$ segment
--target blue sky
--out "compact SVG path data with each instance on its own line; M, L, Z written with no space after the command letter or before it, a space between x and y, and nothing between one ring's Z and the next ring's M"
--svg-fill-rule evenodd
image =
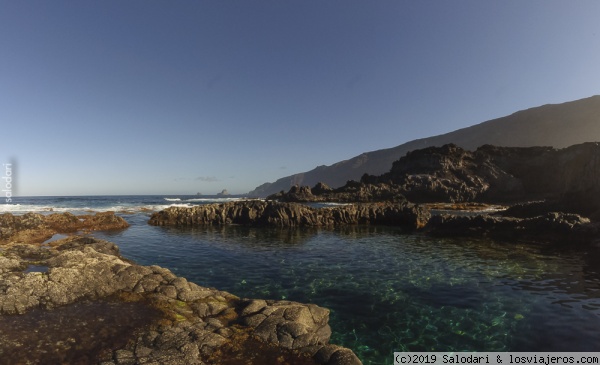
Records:
M363 152L392 147L414 139L444 133L535 106L578 99L600 93L600 1L477 1L310 1L18 1L0 0L0 159L18 163L15 177L18 195L161 194L215 193L227 188L232 193L244 193L265 182L350 158Z

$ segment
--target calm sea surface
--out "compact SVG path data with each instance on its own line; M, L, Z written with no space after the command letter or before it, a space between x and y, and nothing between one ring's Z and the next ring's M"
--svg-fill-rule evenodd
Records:
M173 204L184 205L205 204L215 199L192 197L88 197L20 198L19 205L3 206L0 210L21 213L27 211L62 211L117 210L131 224L130 228L117 232L97 232L94 236L118 243L123 255L145 265L155 264L166 267L198 284L228 291L241 297L292 300L320 305L331 309L332 342L352 348L366 364L393 364L393 351L600 351L600 249L563 249L484 240L442 239L406 233L390 227L354 227L334 230L320 229L283 229L239 227L167 228L146 225L150 214L145 209L161 209Z

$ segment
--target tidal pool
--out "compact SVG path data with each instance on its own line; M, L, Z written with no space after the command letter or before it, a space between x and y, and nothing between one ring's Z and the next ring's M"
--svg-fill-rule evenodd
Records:
M124 216L132 225L129 229L114 233L94 233L98 237L113 241L120 246L123 255L145 265L155 264L169 268L175 273L201 285L228 291L241 297L291 300L314 303L331 309L332 343L352 348L365 364L393 364L393 351L600 351L600 250L596 248L559 249L545 246L471 239L443 239L405 233L398 229L383 227L355 227L334 230L251 228L246 227L168 228L147 226L145 215Z
M136 330L148 326L162 317L158 311L141 302L127 303L112 301L101 301L89 302L84 301L51 310L33 309L22 315L10 315L0 316L0 365L27 364L89 364L96 363L101 355L111 355L111 351L121 348L135 335Z

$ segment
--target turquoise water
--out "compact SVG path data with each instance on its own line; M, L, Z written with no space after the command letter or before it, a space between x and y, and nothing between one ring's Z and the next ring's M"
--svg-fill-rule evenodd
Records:
M183 229L145 226L146 217L128 216L133 226L125 231L100 236L118 243L124 255L143 264L159 264L201 285L219 288L242 297L284 299L315 303L331 309L332 342L352 348L366 364L391 364L393 351L600 351L600 277L598 270L599 250L560 250L479 240L436 239L420 235L410 235L393 228L369 227L328 230L298 229L290 230L237 227Z
M0 210L18 213L29 211L80 212L117 210L132 226L120 232L97 232L95 236L113 241L121 247L123 255L145 265L158 264L201 285L228 291L242 297L295 300L314 303L331 309L332 342L352 348L366 364L392 364L393 351L600 351L600 248L563 249L479 240L443 239L407 234L397 229L382 227L368 227L331 230L299 229L264 229L241 227L180 229L147 226L148 210L162 209L174 204L187 206L211 202L204 197L119 196L115 197L56 197L15 199L19 205L2 205Z

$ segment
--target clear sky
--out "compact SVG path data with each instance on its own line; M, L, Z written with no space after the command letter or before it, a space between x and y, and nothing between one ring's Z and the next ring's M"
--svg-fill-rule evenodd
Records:
M231 193L244 193L265 182L350 158L363 152L392 147L414 139L445 133L538 105L563 102L600 94L600 0L416 1L412 0L368 1L287 0L259 1L60 1L0 0L0 160L18 163L14 176L20 195L153 194L213 194L227 188Z

